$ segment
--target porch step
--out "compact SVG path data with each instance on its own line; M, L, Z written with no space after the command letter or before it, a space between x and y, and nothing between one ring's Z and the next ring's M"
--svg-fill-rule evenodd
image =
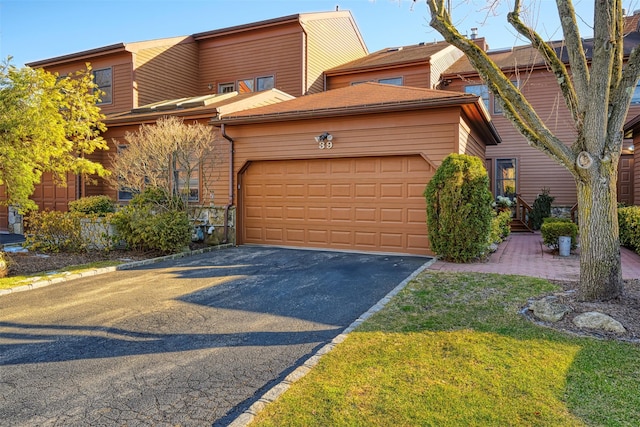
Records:
M510 224L510 228L512 232L533 232L533 230L526 225L523 221L517 219L513 219Z

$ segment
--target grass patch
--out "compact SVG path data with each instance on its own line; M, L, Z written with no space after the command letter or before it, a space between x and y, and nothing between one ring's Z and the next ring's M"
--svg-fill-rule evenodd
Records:
M31 275L23 275L0 278L0 289L6 289L25 285L40 281L38 280L50 279L97 269L120 265L126 261L112 260L104 260L78 265L58 269L51 273L45 272L36 273Z
M370 318L331 353L325 356L311 373L293 385L281 398L258 415L255 426L369 426L373 425L422 426L570 426L593 425L636 426L640 417L640 348L636 345L573 337L531 324L517 313L530 297L546 293L556 288L547 281L519 276L447 273L426 271L413 281L380 312Z

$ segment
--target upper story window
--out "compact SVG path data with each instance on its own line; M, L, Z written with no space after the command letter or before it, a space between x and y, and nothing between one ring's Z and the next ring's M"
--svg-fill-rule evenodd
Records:
M235 91L235 84L233 83L222 83L218 85L218 93L229 93Z
M239 93L243 93L254 92L254 79L245 79L241 80L238 80L237 84L238 90Z
M401 86L403 85L403 78L401 77L396 77L394 78L388 78L380 79L379 78L378 83L394 85Z
M274 76L265 76L263 77L259 77L256 79L257 83L257 91L261 91L268 90L274 88Z
M481 97L487 109L487 111L491 111L489 106L490 98L488 88L486 85L470 85L465 87L465 93L473 94Z
M112 103L112 68L107 68L103 69L93 70L94 81L97 85L97 88L102 91L99 104L108 104Z

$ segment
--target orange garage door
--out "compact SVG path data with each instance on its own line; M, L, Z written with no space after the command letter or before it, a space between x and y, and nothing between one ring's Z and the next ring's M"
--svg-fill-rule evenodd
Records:
M242 206L241 243L247 243L420 254L429 254L426 224L425 201L423 195L425 187L434 172L428 163L419 156L381 157L272 161L252 162L242 175L241 202Z

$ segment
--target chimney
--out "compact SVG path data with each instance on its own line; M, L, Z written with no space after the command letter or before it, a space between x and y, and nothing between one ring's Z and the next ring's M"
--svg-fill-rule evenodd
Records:
M476 39L478 35L478 28L476 27L472 28L471 29L471 40L476 40Z

